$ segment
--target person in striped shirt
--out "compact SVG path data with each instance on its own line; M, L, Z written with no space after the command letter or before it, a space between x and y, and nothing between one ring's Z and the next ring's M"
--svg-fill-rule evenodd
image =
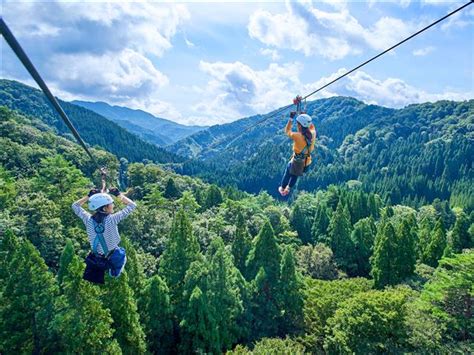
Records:
M136 208L136 204L124 195L116 188L109 189L110 195L106 193L101 193L95 189L91 190L88 195L73 203L72 208L75 214L82 220L86 227L88 238L94 255L91 257L102 257L108 259L109 272L111 276L118 277L122 272L126 262L125 250L119 246L120 240L120 236L118 230L118 224L124 219ZM113 195L127 206L123 209L114 213L114 201L111 195ZM82 207L87 201L89 204L89 210L93 211L92 215ZM97 283L103 283L103 274L101 280Z

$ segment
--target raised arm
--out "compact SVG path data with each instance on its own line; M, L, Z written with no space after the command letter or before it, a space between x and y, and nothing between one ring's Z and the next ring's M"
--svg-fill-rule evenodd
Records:
M136 207L136 204L130 199L121 193L118 189L114 188L110 189L110 193L117 197L122 202L126 205L126 207L120 211L115 213L110 216L111 221L116 224L117 224L127 217Z
M85 203L89 200L89 196L86 196L76 201L72 204L72 208L74 212L84 223L85 224L87 224L87 222L91 216L88 212L83 209L82 206Z

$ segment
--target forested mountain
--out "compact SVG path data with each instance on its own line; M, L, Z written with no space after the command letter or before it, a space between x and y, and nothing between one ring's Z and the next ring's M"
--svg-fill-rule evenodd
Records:
M119 225L123 245L127 251L126 271L117 279L106 278L106 284L100 287L82 280L83 258L90 248L82 221L72 213L71 203L87 194L90 187L99 183L97 173L76 143L61 137L41 120L20 115L3 107L0 113L0 353L85 353L172 354L176 353L283 354L469 353L473 346L472 298L474 281L474 213L466 209L462 200L436 201L417 208L394 204L375 193L367 193L358 184L330 186L315 193L298 193L291 205L280 203L264 192L254 196L232 188L206 184L198 179L171 173L154 164L132 163L121 168L120 179L139 207ZM118 157L97 148L93 153L112 172L111 181L118 177Z
M403 109L397 110L366 104L351 98L336 97L308 102L307 110L314 120L318 133L318 142L313 156L314 162L309 172L298 183L298 189L310 191L327 188L330 184L360 183L365 191L377 192L393 203L402 203L419 206L436 198L458 200L473 210L474 190L474 100L463 102L444 101L409 106ZM246 127L250 127L262 117L252 117L222 126L214 126L175 144L171 149L181 154L193 153L202 160L210 162L226 170L226 174L215 174L211 171L199 171L198 175L218 183L233 184L239 188L251 192L257 192L264 189L275 195L285 166L291 154L290 140L282 133L287 119L280 116L270 119L262 124L252 128L227 147L225 146ZM223 141L218 145L206 150L211 144ZM186 165L181 172L189 173Z
M92 146L100 146L118 156L125 158L130 161L140 161L147 159L159 163L178 162L180 158L152 144L148 143L114 123L92 111L60 100L61 105L84 140ZM71 137L69 130L57 113L51 108L44 94L40 91L15 81L0 79L0 104L9 108L39 119L48 125L55 128L60 134Z
M126 107L116 106L112 106L104 102L91 102L75 100L73 104L86 108L99 114L115 122L122 127L139 136L143 139L151 143L163 146L171 144L190 135L208 127L202 126L188 126L179 124L166 119L160 118L141 110L130 109Z

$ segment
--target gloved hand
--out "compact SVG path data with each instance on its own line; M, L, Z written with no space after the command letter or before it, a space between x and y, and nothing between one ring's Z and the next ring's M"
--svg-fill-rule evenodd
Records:
M114 188L116 187L109 189L109 193L117 197L121 194L121 193L118 188Z
M294 119L293 118L296 116L296 111L291 111L290 114L290 118Z
M95 188L94 188L90 190L88 194L88 196L89 198L94 195L101 192L99 191L101 190L99 190Z

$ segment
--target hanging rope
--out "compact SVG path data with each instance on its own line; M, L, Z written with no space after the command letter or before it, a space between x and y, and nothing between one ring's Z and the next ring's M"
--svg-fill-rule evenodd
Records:
M79 143L99 170L101 169L96 160L89 150L85 143L56 99L52 94L48 87L22 48L2 18L0 16L0 32L16 55L42 90L50 102Z
M425 27L394 45L369 59L340 76L303 97L301 98L305 103L306 108L306 99L345 77L380 57L404 43L415 37L462 10L472 4L474 0L471 1L456 9ZM263 119L248 127L236 136L223 148L226 149L234 143L239 138L244 134L255 127L265 122L283 112L293 105L291 104L284 107L271 114ZM225 141L223 139L213 144L202 151L201 153L208 151Z

